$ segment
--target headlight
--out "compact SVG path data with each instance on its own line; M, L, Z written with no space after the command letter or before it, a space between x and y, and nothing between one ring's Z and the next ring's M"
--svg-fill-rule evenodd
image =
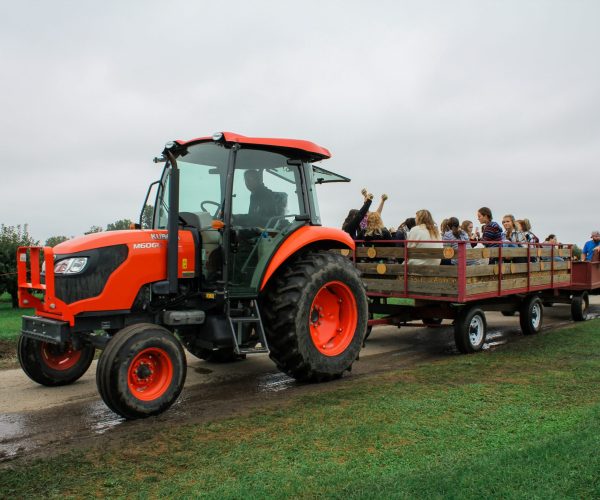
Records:
M55 264L54 271L55 274L76 274L82 272L86 266L88 259L87 257L77 257L75 258L70 258L61 260Z

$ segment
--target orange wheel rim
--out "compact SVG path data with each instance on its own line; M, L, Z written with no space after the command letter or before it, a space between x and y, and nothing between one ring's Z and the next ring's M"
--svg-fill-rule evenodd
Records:
M342 353L350 345L355 333L358 319L356 300L353 293L347 285L338 281L332 281L323 286L317 293L310 308L309 327L313 343L318 351L327 356L336 356Z
M173 364L169 356L163 349L153 347L142 350L132 361L128 369L128 387L132 394L138 399L144 401L152 401L162 396L167 390L171 383L173 376Z
M59 345L42 342L41 345L41 351L42 357L46 365L53 370L64 371L69 369L76 365L81 357L82 350L74 350L70 342L63 348Z

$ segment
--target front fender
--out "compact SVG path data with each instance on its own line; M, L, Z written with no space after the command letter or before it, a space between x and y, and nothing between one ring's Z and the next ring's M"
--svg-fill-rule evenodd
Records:
M319 247L324 249L333 248L348 248L354 251L355 247L355 243L349 234L339 229L319 226L303 226L289 236L278 249L273 256L263 276L260 289L262 291L271 277L280 267L286 260L303 248L312 245L318 244Z

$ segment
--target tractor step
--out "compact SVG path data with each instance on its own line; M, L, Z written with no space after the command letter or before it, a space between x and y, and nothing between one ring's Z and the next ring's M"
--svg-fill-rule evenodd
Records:
M246 315L242 316L232 316L231 312L242 312L238 309L229 309L228 318L232 334L235 353L240 354L268 353L269 351L259 310L256 300L252 299L249 303L249 307L244 310ZM254 349L243 346L244 340L243 338L244 328L249 328L253 326L257 339ZM250 311L250 315L248 315L248 308Z

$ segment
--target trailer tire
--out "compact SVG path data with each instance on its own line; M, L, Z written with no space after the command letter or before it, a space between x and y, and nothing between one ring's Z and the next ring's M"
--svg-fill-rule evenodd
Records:
M487 324L484 312L479 308L475 306L467 307L460 311L454 323L454 335L456 347L461 353L468 354L480 351L485 343L487 330Z
M531 295L525 298L521 304L519 313L520 317L520 324L521 330L524 335L533 335L538 333L541 331L543 322L543 304L541 300L538 296Z
M166 410L174 403L181 392L185 381L187 366L183 349L176 337L164 328L153 324L136 324L124 328L114 335L100 357L96 375L97 386L102 399L111 410L127 419L143 418L161 413Z
M280 370L300 381L309 382L319 382L339 378L345 370L350 370L360 351L367 328L368 307L365 288L356 269L348 259L330 252L307 252L285 264L271 283L261 301L266 336L270 349L270 355Z
M70 342L63 345L53 344L34 339L21 335L18 341L17 352L19 362L23 370L28 377L39 384L46 386L59 386L71 384L80 378L88 369L94 357L95 349L92 344L84 344L80 350L74 350Z
M578 295L573 295L571 302L571 314L573 321L584 321L588 318L589 304L589 298L588 293L585 291Z

